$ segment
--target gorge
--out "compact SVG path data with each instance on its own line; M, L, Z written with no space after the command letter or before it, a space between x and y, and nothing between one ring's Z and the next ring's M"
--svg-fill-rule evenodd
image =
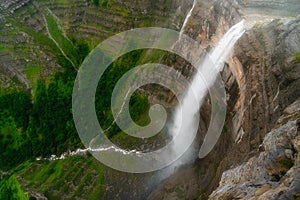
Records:
M51 1L35 0L0 1L0 61L0 137L1 149L5 149L0 155L0 170L7 173L1 173L0 188L0 199L181 199L300 199L299 157L300 145L299 129L300 104L299 100L300 70L300 5L298 0L261 0L257 1L227 0L210 1L206 0L190 1L171 0L151 1L123 1L55 0ZM187 35L200 43L203 49L210 52L209 67L213 61L225 85L226 95L224 99L227 106L224 126L216 143L211 149L203 150L205 156L198 155L201 146L205 143L212 115L213 98L204 95L202 82L191 65L178 56L161 51L148 50L132 52L114 63L98 86L104 96L96 95L96 105L99 122L109 129L106 133L109 138L121 148L144 152L157 149L170 141L160 133L155 139L136 140L126 136L117 127L108 108L115 79L133 67L149 62L164 63L181 73L184 77L202 86L193 88L200 96L195 101L186 101L190 115L199 114L199 122L196 139L190 149L176 162L168 168L143 174L128 174L111 169L101 164L88 153L79 140L73 124L71 108L71 94L76 71L86 56L96 45L110 36L134 28L151 26L166 27ZM169 113L176 108L177 102L174 94L166 89L155 86L146 86L135 92L130 101L132 118L139 124L144 125L148 123L148 110L150 105L163 104ZM209 71L201 71L209 81L208 87L215 78L207 65L202 63L203 68ZM203 103L199 113L197 108L201 98ZM188 56L193 57L197 53L187 51ZM187 125L185 132L189 132L192 125ZM188 49L183 43L177 48ZM184 121L192 119L185 116Z

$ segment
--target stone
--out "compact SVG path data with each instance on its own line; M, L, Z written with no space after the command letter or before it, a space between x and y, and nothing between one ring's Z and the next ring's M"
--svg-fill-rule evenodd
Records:
M236 198L241 194L241 198L250 199L292 199L294 194L299 194L300 186L299 144L298 127L298 119L287 121L286 124L282 124L267 134L263 142L265 150L257 156L251 158L245 163L233 169L224 172L218 187L209 197L209 199L221 199L230 196ZM295 103L290 106L294 108L294 112L286 112L286 115L290 115L294 116L295 112L297 113L298 107L294 107ZM296 152L294 153L292 149L288 148L294 146ZM249 187L245 187L246 184ZM242 190L245 193L241 193Z

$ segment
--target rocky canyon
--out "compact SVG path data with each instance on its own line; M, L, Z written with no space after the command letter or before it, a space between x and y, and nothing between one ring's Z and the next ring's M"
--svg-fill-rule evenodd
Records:
M300 199L300 0L194 0L140 0L0 0L0 135L1 151L0 158L0 199L147 199L151 200L232 199ZM203 50L211 52L229 29L244 19L245 31L235 44L223 65L220 75L226 91L226 118L221 134L212 150L203 158L198 157L199 150L204 140L213 113L211 97L207 94L199 112L200 119L196 139L186 153L176 162L160 170L146 173L125 173L110 168L102 164L87 151L80 140L73 122L72 107L72 92L74 81L82 63L88 55L97 45L115 34L128 30L145 27L161 27L171 29L186 35L198 42ZM147 49L130 52L114 62L99 82L95 99L98 121L103 124L108 138L120 147L127 149L146 152L160 148L170 141L170 137L163 134L163 131L153 138L139 139L129 137L117 127L110 109L112 91L116 82L124 73L138 65L146 63L162 63L170 66L190 81L196 70L183 58L167 51ZM178 102L173 92L159 85L147 85L142 87L131 97L129 105L133 107L130 111L131 117L141 126L149 123L148 113L149 105L161 104L166 108L167 114L171 115ZM183 50L187 48L183 43L175 47ZM196 52L185 52L191 57ZM187 88L180 88L183 92Z

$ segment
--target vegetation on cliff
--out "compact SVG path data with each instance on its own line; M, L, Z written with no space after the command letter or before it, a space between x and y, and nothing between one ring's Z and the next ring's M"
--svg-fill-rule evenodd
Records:
M5 18L5 25L0 25L3 30L0 36L10 38L21 37L22 42L16 42L11 49L9 41L0 47L0 56L9 53L15 53L16 49L30 53L17 54L15 60L19 59L22 65L21 74L28 81L30 88L25 88L15 75L11 79L15 82L13 86L9 80L10 87L1 86L0 95L0 150L0 171L9 171L0 177L0 199L28 199L33 189L44 194L50 199L57 199L63 197L67 199L81 198L88 199L100 199L105 197L107 187L104 172L104 166L90 156L77 156L55 161L35 161L36 157L49 157L54 154L59 155L69 150L73 150L82 146L73 122L72 111L72 90L77 71L84 59L90 51L99 41L108 36L104 34L94 42L94 38L79 36L64 30L63 25L51 10L52 3L59 8L64 3L72 5L77 2L64 2L56 1L48 4L45 0L26 4L12 16ZM154 62L164 56L162 52L150 53L146 51L133 51L123 56L110 66L99 82L96 97L96 107L99 123L105 128L109 128L106 132L108 137L123 140L123 133L114 122L110 107L112 91L118 79L125 73L136 65L146 61L140 57L148 53L149 58ZM149 122L148 113L149 105L147 97L137 91L130 99L130 113L133 119L140 125L144 125ZM111 12L119 17L127 18L132 21L131 11L125 6L115 6L108 10L113 1L109 0L93 1L87 12L87 16L91 15ZM119 31L102 24L91 25L111 33ZM157 22L144 16L143 23L151 25ZM53 62L55 67L47 69L48 64L53 66ZM9 64L20 62L14 61ZM98 9L103 9L100 13ZM90 33L94 31L86 30ZM16 67L12 64L12 68Z

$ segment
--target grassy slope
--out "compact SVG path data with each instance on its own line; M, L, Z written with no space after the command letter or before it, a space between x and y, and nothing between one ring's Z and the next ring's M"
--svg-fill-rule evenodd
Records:
M6 199L13 200L28 200L29 198L27 194L22 190L20 185L15 175L13 175L8 178L6 178L2 180L0 180L0 199L3 200L8 200Z
M65 38L61 29L57 23L54 17L48 11L45 16L46 20L48 25L49 31L54 40L58 43L60 47L67 56L67 57L71 59L73 63L79 64L77 61L78 55L75 49L73 44L66 38Z
M92 157L86 156L74 156L64 160L48 161L36 161L31 163L26 167L15 173L23 187L29 190L35 189L45 194L50 199L74 199L78 198L83 199L105 199L106 181L103 174L104 168L99 162Z
M104 199L105 197L106 183L104 175L104 168L98 161L91 157L86 157L76 156L67 159L49 162L47 161L35 161L22 166L22 169L18 170L11 176L1 180L0 187L0 193L3 193L4 189L10 188L16 196L16 199L28 199L20 187L26 188L26 190L34 188L43 193L50 199L73 199L77 198L88 199ZM10 21L12 25L18 27L20 31L24 31L33 37L34 43L42 46L55 55L58 59L58 61L64 57L53 41L44 34L33 30L16 21ZM76 62L76 52L72 43L64 37L58 25L52 15L47 14L46 19L49 26L49 30L52 36L59 44L62 49L73 62ZM37 65L25 66L24 71L34 90L41 68ZM123 17L131 18L131 14L127 8L112 5L111 10L115 10L117 14ZM151 19L146 18L140 22L140 26L149 26L154 23ZM142 124L147 123L147 116L145 116L138 121ZM13 51L14 50L3 46L2 49L9 51ZM119 135L119 139L123 139L123 135ZM89 42L89 37L85 39Z
M296 52L294 55L294 62L296 63L300 63L300 52Z
M31 85L33 91L35 91L37 85L37 81L39 77L40 73L43 68L40 66L24 66L24 71L26 75L26 77L29 81Z

